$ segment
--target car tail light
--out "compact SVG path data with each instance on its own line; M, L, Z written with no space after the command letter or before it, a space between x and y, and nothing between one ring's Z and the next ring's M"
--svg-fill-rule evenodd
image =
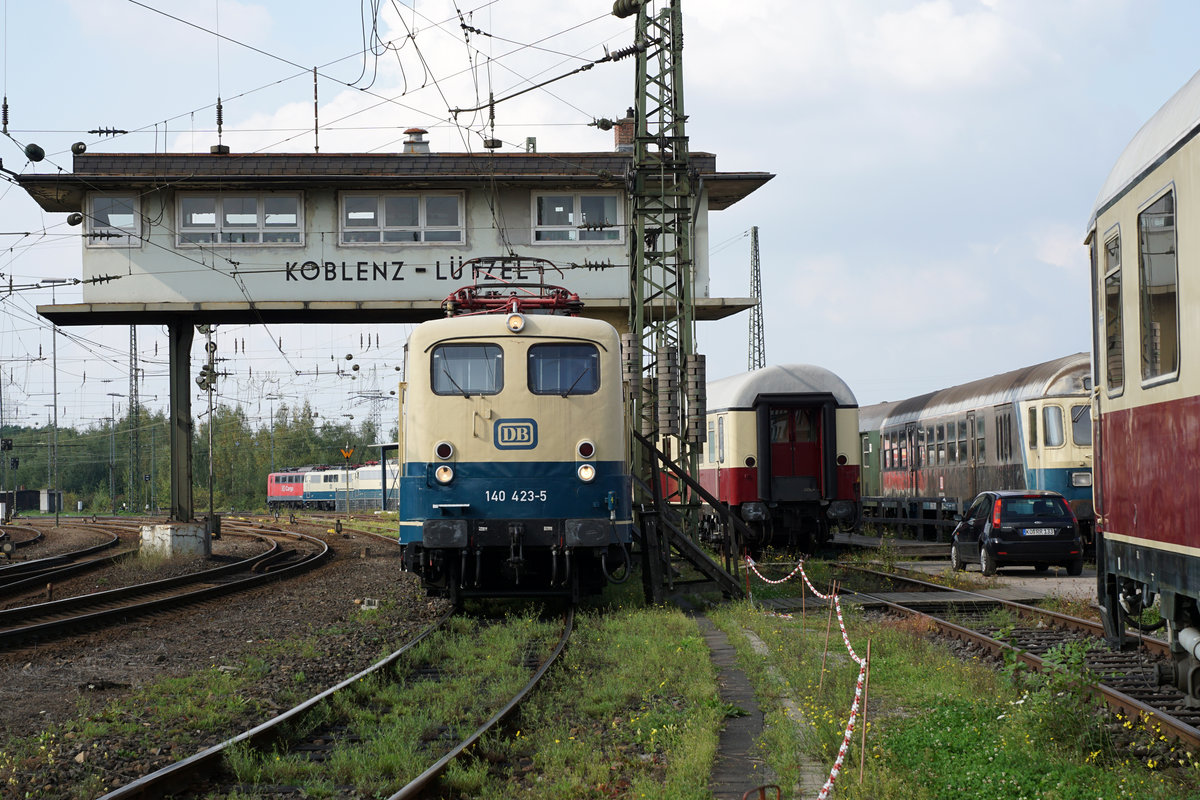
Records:
M996 498L994 505L992 519L992 525L998 528L1001 524L1001 517L1002 499Z

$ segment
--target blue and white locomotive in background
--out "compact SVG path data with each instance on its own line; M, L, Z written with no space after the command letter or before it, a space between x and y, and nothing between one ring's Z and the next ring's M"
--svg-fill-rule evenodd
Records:
M421 575L429 591L457 600L465 596L564 594L574 597L599 590L612 574L628 575L632 491L627 464L619 334L609 323L581 317L513 311L447 317L418 325L406 344L407 382L401 389L399 541L406 545L406 564Z

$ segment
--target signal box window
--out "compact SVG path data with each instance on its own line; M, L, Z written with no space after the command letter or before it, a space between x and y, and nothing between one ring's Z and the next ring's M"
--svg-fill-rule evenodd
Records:
M132 194L95 195L90 196L85 241L88 246L109 247L140 247L141 221L137 196Z
M341 197L341 243L347 244L396 243L462 243L464 239L460 196L456 194L348 194Z
M300 194L228 193L205 195L188 193L179 195L179 222L177 244L182 245L215 244L250 245L302 244L301 203Z
M465 396L498 394L503 387L503 354L500 346L489 344L457 344L436 346L431 353L431 385L436 395L460 395Z
M1172 190L1154 202L1138 215L1139 257L1139 292L1141 323L1141 371L1143 381L1172 377L1178 368L1178 302L1174 195Z
M621 229L621 207L616 194L535 194L533 198L534 242L618 242L622 240Z
M599 388L599 350L592 344L539 344L531 346L528 352L528 377L530 391L536 395L585 395L595 393Z
M1119 231L1105 241L1104 248L1105 275L1104 282L1104 304L1105 357L1107 384L1110 396L1119 394L1123 391L1124 372L1123 335L1121 301L1121 253L1120 236Z

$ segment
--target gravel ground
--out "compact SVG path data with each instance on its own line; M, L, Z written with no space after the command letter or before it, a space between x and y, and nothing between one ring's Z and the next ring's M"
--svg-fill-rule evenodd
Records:
M400 570L400 548L354 533L335 535L321 527L298 525L293 530L328 538L335 558L303 576L194 607L134 621L86 635L0 653L0 784L3 797L67 798L85 774L103 774L105 785L117 786L217 742L272 715L261 711L237 722L239 728L207 735L184 729L140 732L137 736L115 734L99 741L79 733L49 736L64 722L81 719L81 707L101 708L147 684L212 668L236 669L242 658L282 642L325 630L316 647L272 649L269 673L253 687L245 708L283 710L295 694L313 694L370 665L447 609L443 603L426 598L415 577ZM44 763L7 764L2 753L15 751L12 739L41 735L50 742ZM373 614L371 625L338 626L361 611L358 602L365 598L378 598L396 609ZM239 540L228 535L214 544L214 558L225 558ZM83 580L112 588L115 573L96 573ZM158 571L174 571L171 565L159 565Z
M1094 566L1087 566L1081 575L1076 577L1068 576L1064 568L1056 567L1040 573L1031 567L1002 567L992 579L982 576L977 565L969 565L967 571L970 576L993 585L1018 588L1043 597L1057 597L1084 602L1096 602L1096 574ZM935 560L914 562L897 562L897 567L934 574L939 574L950 570L949 560Z

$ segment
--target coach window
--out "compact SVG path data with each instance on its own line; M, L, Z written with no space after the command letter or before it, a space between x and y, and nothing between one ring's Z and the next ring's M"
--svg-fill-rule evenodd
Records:
M89 199L85 244L90 247L140 247L141 217L139 212L138 197L133 194L115 194L107 195L92 194Z
M1139 295L1141 335L1141 372L1143 381L1157 382L1175 377L1178 367L1178 307L1174 191L1169 191L1138 215L1139 251Z
M1037 449L1038 445L1038 416L1036 408L1032 407L1028 409L1028 429L1027 433L1029 450Z
M937 465L943 465L946 463L946 457L945 436L944 425L936 425L937 448Z
M460 194L447 194L410 193L406 194L345 194L341 196L340 242L344 244L439 243L461 244L464 240Z
M581 343L577 344L535 344L528 350L528 382L531 393L538 395L558 395L562 396L594 394L599 388L599 351L595 345Z
M871 447L868 435L864 434L859 438L861 439L862 457L862 462L861 466L864 468L870 468L870 461Z
M1061 447L1065 442L1065 434L1062 408L1057 405L1046 405L1043 409L1043 438L1045 447Z
M715 431L716 425L714 421L709 421L707 428L707 459L708 463L715 463L716 459L716 443L715 439L716 435Z
M959 463L967 463L968 459L967 438L967 424L965 419L962 419L957 422L958 428L958 459Z
M555 242L618 242L622 240L621 229L621 207L616 194L565 194L534 194L532 199L534 224L533 239L534 243Z
M440 345L434 348L431 355L432 385L434 393L438 395L489 395L499 393L503 387L503 355L500 347L492 344L454 344L450 345Z
M1108 392L1110 396L1117 396L1123 391L1124 377L1123 330L1121 300L1121 239L1119 231L1105 240L1104 251L1104 262L1105 266L1104 289L1105 298L1104 315L1105 343L1106 350L1105 359Z
M299 193L232 193L200 194L184 193L179 196L178 209L179 221L177 242L180 246L204 244L261 245L302 243L301 202Z
M977 452L976 456L977 460L977 464L981 464L985 463L985 447L986 443L985 424L985 419L979 416L976 421Z

